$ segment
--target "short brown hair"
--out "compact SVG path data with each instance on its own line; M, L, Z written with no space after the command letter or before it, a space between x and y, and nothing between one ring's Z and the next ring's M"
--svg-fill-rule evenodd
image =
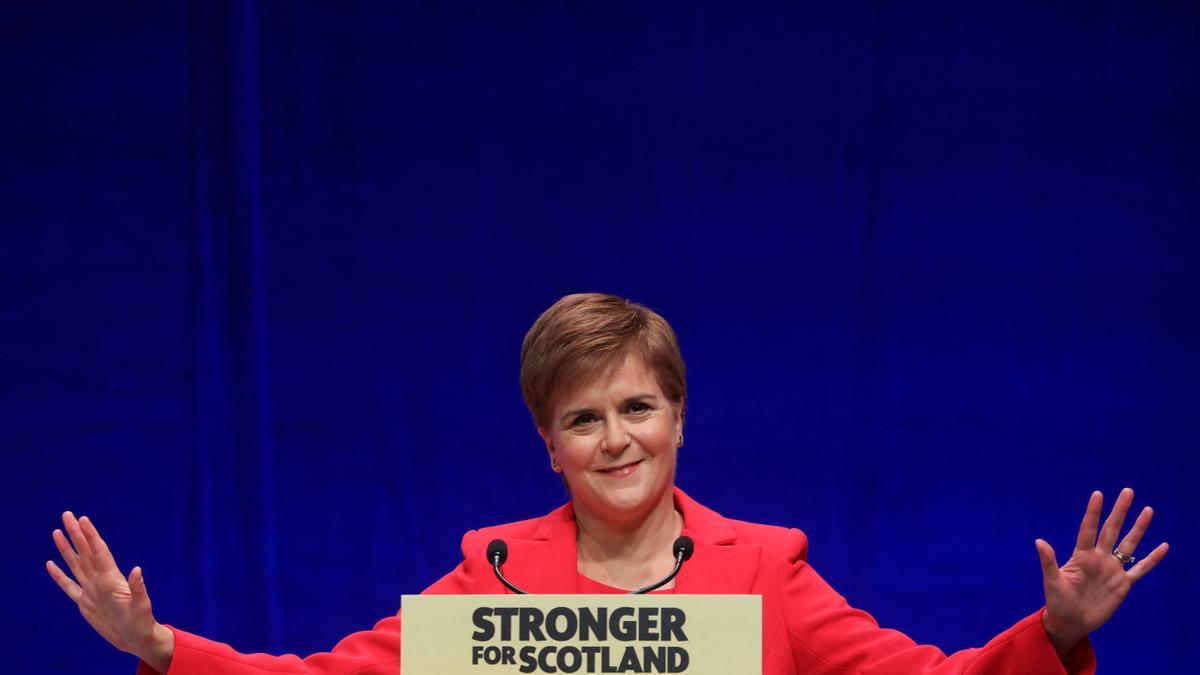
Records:
M565 387L595 376L615 365L628 353L638 354L655 374L659 386L670 401L678 407L681 417L686 400L685 367L675 333L664 318L641 304L612 295L599 293L581 293L564 296L539 316L526 335L522 345L520 379L523 398L538 427L547 427L555 398Z

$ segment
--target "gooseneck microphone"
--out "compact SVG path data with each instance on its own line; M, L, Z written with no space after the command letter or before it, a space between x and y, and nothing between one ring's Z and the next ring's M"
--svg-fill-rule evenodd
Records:
M501 570L501 565L507 560L508 552L506 543L500 539L495 539L490 542L487 549L487 555L492 564L493 570L496 576L502 583L506 587L516 594L526 594L526 592L517 587L506 579Z
M680 570L684 561L689 560L694 551L693 541L688 536L680 536L674 542L672 548L675 559L674 567L666 577L653 584L630 592L630 594L645 594L661 587L676 577ZM507 560L508 552L506 543L500 539L495 539L490 542L487 548L487 558L491 562L494 573L500 582L515 594L527 594L508 580L502 573L501 566Z
M675 563L671 572L665 577L659 581L650 585L630 592L630 594L645 594L661 587L674 579L682 567L682 563L690 558L694 551L694 545L690 537L684 536L680 536L674 542L672 548L675 558Z

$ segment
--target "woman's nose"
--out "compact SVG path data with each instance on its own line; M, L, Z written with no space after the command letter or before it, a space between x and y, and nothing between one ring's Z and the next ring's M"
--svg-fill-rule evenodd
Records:
M620 420L606 423L601 449L612 454L619 454L624 451L631 441L631 437L625 429Z

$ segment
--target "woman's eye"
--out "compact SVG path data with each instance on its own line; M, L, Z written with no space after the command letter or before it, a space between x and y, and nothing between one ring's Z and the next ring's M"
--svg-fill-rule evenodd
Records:
M579 426L591 423L597 419L594 415L589 413L585 413L578 416L572 421L572 426Z
M629 412L636 413L645 412L651 409L650 408L649 405L643 402L637 401L629 404L628 408Z

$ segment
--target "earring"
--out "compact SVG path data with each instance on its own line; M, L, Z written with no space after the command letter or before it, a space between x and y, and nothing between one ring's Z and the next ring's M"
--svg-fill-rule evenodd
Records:
M556 473L561 473L561 468L557 462L557 460L552 460L551 467L552 465L552 471Z
M677 443L678 447L682 447L683 443L683 435L681 432L678 436L678 440Z

